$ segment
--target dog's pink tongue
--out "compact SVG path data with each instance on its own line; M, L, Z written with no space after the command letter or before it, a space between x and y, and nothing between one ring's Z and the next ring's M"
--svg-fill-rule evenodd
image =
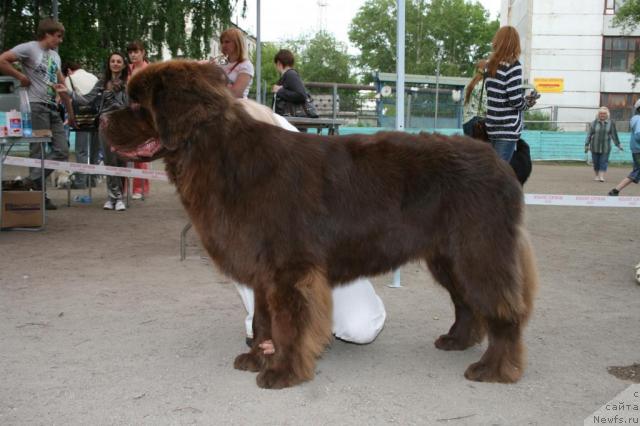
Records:
M130 150L116 148L112 146L111 148L112 152L116 152L119 156L124 158L133 160L138 159L150 158L154 156L161 148L161 144L159 140L154 138L148 140L134 149Z

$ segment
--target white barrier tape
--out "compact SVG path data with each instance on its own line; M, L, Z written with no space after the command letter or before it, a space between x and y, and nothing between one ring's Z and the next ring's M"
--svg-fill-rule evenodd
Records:
M50 160L45 160L45 168L49 169L70 171L88 174L108 175L115 176L139 178L154 180L168 181L167 174L163 171L137 169L121 167L105 166L71 162L65 162ZM41 160L33 158L25 158L21 157L7 156L4 163L9 165L31 167L39 168L41 164Z
M525 194L525 204L531 205L573 206L592 207L640 207L640 197L633 197L621 196L615 197L592 195L568 195L546 194ZM159 171L106 166L95 165L80 163L45 160L45 169L67 170L89 174L109 175L126 177L143 178L153 180L169 181L164 171ZM3 163L16 166L40 167L40 160L38 159L8 156Z
M619 196L615 197L594 195L567 195L545 194L525 194L525 203L528 205L542 205L565 206L598 207L640 207L640 197L635 197Z

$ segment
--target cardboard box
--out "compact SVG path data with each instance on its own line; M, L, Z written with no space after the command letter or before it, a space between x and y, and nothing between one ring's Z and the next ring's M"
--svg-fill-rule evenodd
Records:
M1 224L2 228L23 227L38 227L43 226L42 205L42 191L3 191L2 196L2 219Z
M33 130L33 137L52 137L52 131L49 129L41 129L37 130Z

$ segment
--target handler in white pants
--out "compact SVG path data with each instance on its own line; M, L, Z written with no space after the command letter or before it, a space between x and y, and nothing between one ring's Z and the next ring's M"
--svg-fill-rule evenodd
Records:
M362 278L344 285L334 288L332 292L333 308L333 325L332 332L338 338L352 343L364 344L372 342L383 328L386 317L386 312L382 301L375 291L369 280ZM235 283L236 288L241 297L248 314L245 320L246 333L249 338L253 339L253 331L252 324L254 312L254 295L252 289L242 284ZM298 131L287 120L274 113L274 117L280 126L291 131Z
M386 317L386 312L382 301L375 291L370 281L366 279L359 279L342 286L336 287L332 290L333 310L333 321L332 332L336 337L349 342L363 344L372 342L383 328ZM254 311L254 294L252 289L242 284L235 283L236 288L242 299L248 314L245 320L246 333L249 338L253 338L252 324Z

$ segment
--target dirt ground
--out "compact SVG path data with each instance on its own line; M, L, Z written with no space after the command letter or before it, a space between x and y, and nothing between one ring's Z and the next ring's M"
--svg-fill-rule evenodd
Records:
M378 424L425 425L549 425L582 424L582 420L633 382L616 378L606 369L640 362L640 287L633 279L633 266L640 261L639 209L528 206L526 221L537 254L541 285L533 318L525 333L529 354L528 371L516 385L484 384L464 380L465 367L479 359L487 343L456 354L435 349L432 342L450 327L454 313L446 292L434 284L424 266L413 263L402 268L403 288L389 289L390 274L372 280L388 311L387 323L375 343L361 346L335 341L318 363L315 380L281 392L257 388L254 374L233 370L233 358L244 350L243 307L229 279L218 273L201 249L193 232L189 236L186 261L179 260L179 234L187 219L171 185L153 181L151 196L121 213L101 210L105 189L95 189L93 204L66 206L66 192L57 189L49 193L60 208L49 213L45 232L0 232L0 425L165 425L184 424L347 425ZM610 170L607 183L594 182L587 165L536 165L526 193L604 194L629 172L629 166ZM623 194L640 196L640 186L632 185ZM4 176L22 171L11 167Z

